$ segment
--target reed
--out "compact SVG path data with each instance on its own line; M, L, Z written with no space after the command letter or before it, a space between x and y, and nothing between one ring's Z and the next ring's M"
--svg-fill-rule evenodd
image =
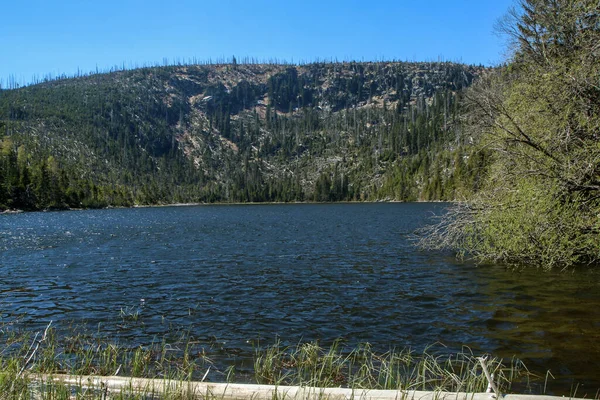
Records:
M59 374L138 377L187 382L205 380L233 382L237 377L235 367L231 365L220 372L208 356L209 352L187 332L178 332L144 346L126 347L94 332L93 334L74 328L69 336L59 335L55 328L48 326L42 335L0 326L0 400L41 398L46 399L105 399L106 395L101 388L86 388L53 382L35 382L30 378L38 374ZM457 354L438 353L429 348L419 352L408 349L392 349L384 353L375 352L368 343L349 349L339 339L327 348L317 342L299 343L294 346L284 346L279 340L269 346L255 348L252 378L242 374L241 381L282 386L319 387L343 387L356 389L420 390L475 393L486 391L488 383L478 358L467 348ZM519 391L530 392L530 381L537 379L518 359L504 361L492 357L486 361L486 365L501 393L510 393L515 386ZM118 393L112 393L112 398L144 399L155 397L170 399L183 399L192 396L184 390L169 388L167 393L140 393L126 389ZM545 385L546 376L539 379Z
M280 385L329 387L340 386L359 389L416 390L485 392L488 386L488 381L477 358L467 349L460 353L452 355L438 354L427 349L419 354L409 349L391 350L382 354L375 353L369 344L364 344L352 349L345 349L339 340L327 348L320 347L316 342L299 344L294 347L282 347L280 341L267 348L257 350L254 364L255 378L258 383ZM532 376L520 361L514 359L505 364L499 359L493 358L486 361L487 365L502 393L509 392L514 383L527 386Z

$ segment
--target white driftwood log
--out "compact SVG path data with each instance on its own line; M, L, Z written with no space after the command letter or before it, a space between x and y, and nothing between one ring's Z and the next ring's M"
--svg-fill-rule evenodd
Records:
M317 400L454 400L489 400L493 399L490 393L441 392L433 391L372 390L364 389L330 388L244 384L179 381L164 379L155 379L120 377L90 376L56 375L31 375L31 379L48 383L53 382L85 388L103 391L108 395L123 392L133 392L159 396L170 393L178 393L203 399L220 399L224 400L235 399L270 400L298 399ZM501 397L506 400L565 400L565 397L534 395L509 394Z

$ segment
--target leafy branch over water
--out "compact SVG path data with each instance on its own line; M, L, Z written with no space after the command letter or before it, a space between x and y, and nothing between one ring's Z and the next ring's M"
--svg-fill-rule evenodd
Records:
M490 153L491 164L480 191L429 232L430 237L426 242L433 247L450 247L481 260L530 265L547 269L557 267L566 268L579 264L597 264L600 260L600 150L598 146L600 135L600 87L597 82L600 71L600 12L596 0L576 1L520 0L518 9L512 9L498 27L508 37L514 50L508 65L488 73L466 92L468 126L480 149Z

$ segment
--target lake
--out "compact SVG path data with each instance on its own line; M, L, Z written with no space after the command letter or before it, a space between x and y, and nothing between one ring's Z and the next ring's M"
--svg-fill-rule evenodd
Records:
M255 344L270 345L278 338L285 344L316 340L325 346L342 337L349 346L368 341L379 352L408 346L418 351L436 343L442 343L446 352L456 352L467 346L476 354L487 353L506 358L517 357L543 376L548 368L557 379L549 384L552 392L569 394L574 383L579 383L578 396L587 393L592 397L600 387L600 271L586 270L544 273L533 270L515 272L498 265L479 266L457 260L450 254L421 251L411 241L413 232L434 214L443 212L445 204L416 203L357 204L221 205L52 212L0 215L0 316L3 323L17 320L28 329L41 330L52 320L59 331L66 331L72 321L106 332L121 343L133 346L148 344L176 327L220 348L212 357L217 362L243 364L253 357ZM122 310L139 313L139 323L126 325L119 323Z

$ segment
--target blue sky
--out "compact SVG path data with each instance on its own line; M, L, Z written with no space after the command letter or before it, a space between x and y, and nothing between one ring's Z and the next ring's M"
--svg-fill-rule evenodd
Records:
M160 1L156 0L52 1L7 1L1 8L3 17L0 23L0 79L5 87L10 75L20 83L30 82L33 76L41 78L47 75L73 74L79 71L105 70L116 65L130 67L161 63L166 59L170 61L229 59L234 55L239 59L248 56L263 60L274 59L298 62L313 61L317 59L350 60L455 61L474 64L493 65L503 60L503 39L493 33L493 25L509 8L513 0L376 0L330 0L272 1L266 0L205 0Z

